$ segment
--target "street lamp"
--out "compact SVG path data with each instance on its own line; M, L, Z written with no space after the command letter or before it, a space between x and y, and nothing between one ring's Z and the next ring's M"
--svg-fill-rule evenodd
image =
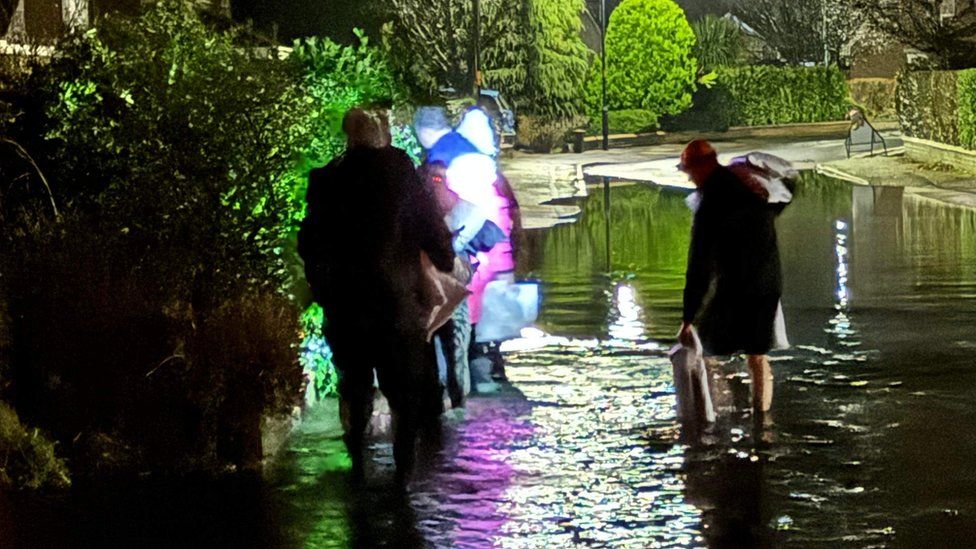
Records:
M476 101L480 101L481 82L480 69L480 0L472 0L473 16L473 30L472 34L473 38L473 72L474 78L473 89Z
M602 110L602 123L603 151L609 150L609 116L607 100L607 78L606 55L607 15L606 0L601 0L601 64L602 98L601 102Z

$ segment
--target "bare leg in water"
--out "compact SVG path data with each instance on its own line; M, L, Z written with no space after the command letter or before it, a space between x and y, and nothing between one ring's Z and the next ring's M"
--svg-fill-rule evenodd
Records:
M754 410L761 412L768 412L772 406L773 392L773 375L767 355L748 355L748 361L751 378L753 405Z

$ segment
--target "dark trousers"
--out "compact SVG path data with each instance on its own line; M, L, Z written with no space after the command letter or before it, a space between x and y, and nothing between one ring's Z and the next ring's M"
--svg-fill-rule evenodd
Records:
M340 411L345 432L344 439L356 473L363 471L365 433L372 415L375 392L374 383L374 371L380 389L389 403L394 422L394 457L399 475L409 474L413 467L418 429L427 422L435 420L442 411L439 383L433 345L425 342L420 331L406 331L390 323L350 315L349 317L330 317L325 335L333 352L333 359L339 374Z
M450 320L435 333L435 338L440 340L443 352L447 365L447 390L451 403L452 407L456 408L464 406L464 392L462 386L462 380L458 380L457 361L457 341L455 337L455 332L456 326L454 321Z

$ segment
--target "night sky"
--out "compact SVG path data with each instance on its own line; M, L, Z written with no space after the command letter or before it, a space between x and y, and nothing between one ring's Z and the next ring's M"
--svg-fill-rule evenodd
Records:
M232 0L235 18L241 21L253 20L258 29L268 34L276 24L279 38L287 41L300 36L327 36L341 42L347 43L353 40L352 27L363 27L370 36L378 37L379 29L386 17L383 12L387 4L386 0ZM730 0L678 0L679 4L687 11L690 18L696 18L706 13L725 14ZM599 13L599 0L586 0L595 14ZM608 9L615 7L622 0L608 0Z

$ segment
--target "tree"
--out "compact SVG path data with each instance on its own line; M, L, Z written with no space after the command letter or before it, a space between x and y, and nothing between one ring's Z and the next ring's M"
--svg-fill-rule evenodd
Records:
M581 39L582 15L585 8L584 0L529 0L528 27L531 32L525 102L529 113L551 119L569 119L583 112L584 86L592 54Z
M853 7L870 26L888 36L929 55L934 64L942 68L958 69L976 66L976 6L970 2L944 2L933 0L897 0L893 2L880 2L876 0L851 0Z
M732 12L761 36L788 64L799 64L809 62L822 62L827 52L832 63L839 59L841 50L855 32L856 19L849 0L815 0L800 2L792 0L734 0ZM875 2L879 0L864 0Z
M471 0L391 0L390 5L391 21L383 27L384 44L400 78L418 100L424 101L438 97L440 88L452 88L462 93L471 90L474 83L473 64L473 12ZM509 2L505 0L481 0L480 38L485 79L493 84L503 84L517 88L513 91L503 90L510 94L518 94L525 81L526 15L523 2Z
M699 65L693 56L695 36L682 10L671 0L625 0L614 12L610 19L607 37L607 60L608 102L610 110L638 109L647 111L652 125L663 115L679 113L691 105ZM600 102L599 63L591 72L587 100L591 114L595 112Z
M526 108L526 89L529 70L529 44L530 36L527 30L527 3L522 1L482 1L481 6L483 20L490 23L482 26L482 48L481 69L483 73L483 83L485 87L499 90L515 103L518 108Z
M694 53L702 71L710 71L720 67L733 65L740 61L745 53L745 36L741 28L732 20L712 15L707 15L691 24L697 38Z

